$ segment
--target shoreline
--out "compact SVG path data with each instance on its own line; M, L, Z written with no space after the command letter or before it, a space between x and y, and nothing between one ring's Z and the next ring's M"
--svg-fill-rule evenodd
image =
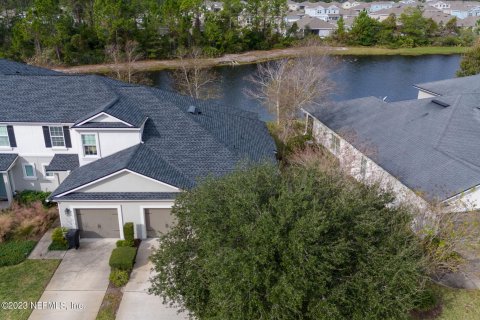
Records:
M467 47L427 47L405 48L393 49L374 47L294 47L296 48L276 49L261 51L253 51L237 54L227 54L223 56L215 58L206 58L200 59L200 63L206 67L229 66L252 64L278 59L287 58L301 57L308 54L341 56L378 56L383 55L390 56L394 55L407 56L434 55L449 55L466 53ZM183 60L175 59L170 60L148 60L138 61L133 64L133 69L137 72L151 72L178 68L189 63L188 59ZM54 70L66 73L103 74L111 72L112 68L112 64L98 64L96 65L86 65L60 68L62 67L53 68ZM126 69L126 63L119 66Z

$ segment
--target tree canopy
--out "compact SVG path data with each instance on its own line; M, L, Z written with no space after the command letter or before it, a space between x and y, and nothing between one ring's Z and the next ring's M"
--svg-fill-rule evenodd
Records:
M478 41L471 49L466 52L462 59L460 63L460 70L457 71L457 76L461 77L475 75L480 73L480 41Z
M169 233L161 237L160 246L151 258L158 273L153 279L151 291L183 306L199 319L407 319L408 311L412 309L417 295L421 291L422 267L421 253L416 239L410 227L412 217L406 208L389 206L393 198L372 186L364 186L338 174L328 173L314 169L291 167L282 172L274 165L263 165L240 170L220 179L207 179L196 188L179 196L173 209L177 224Z

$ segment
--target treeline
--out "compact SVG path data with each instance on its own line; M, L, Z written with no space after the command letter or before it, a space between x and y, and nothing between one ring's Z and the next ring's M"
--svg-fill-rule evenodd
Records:
M478 29L467 29L458 27L456 17L454 17L446 23L436 23L433 19L424 17L421 8L407 8L398 18L393 14L381 22L368 16L368 14L364 11L359 14L348 31L342 18L337 23L338 27L331 39L342 44L368 46L386 46L391 48L406 47L413 47L430 45L437 46L471 46L478 35Z
M168 58L174 55L178 48L202 47L207 54L214 55L260 49L267 49L288 44L289 39L283 36L283 18L287 10L286 0L224 0L222 11L208 10L204 0L37 0L26 1L3 0L0 4L0 55L21 60L35 60L39 63L50 64L62 63L70 65L96 63L105 61L105 48L110 45L121 46L132 40L138 43L140 51L145 58Z

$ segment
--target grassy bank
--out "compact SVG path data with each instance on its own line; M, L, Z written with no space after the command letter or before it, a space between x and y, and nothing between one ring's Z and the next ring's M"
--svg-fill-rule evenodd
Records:
M370 47L348 47L343 50L338 50L331 53L337 55L353 55L366 56L370 55L374 56L381 55L399 55L408 56L431 55L442 55L463 54L469 48L463 47L426 47L406 48L390 49L386 48Z
M238 54L228 54L221 57L200 59L199 63L206 67L223 66L228 65L232 66L246 64L252 64L272 60L290 57L300 57L309 54L326 54L334 56L351 55L365 56L396 55L412 56L442 54L440 55L462 54L468 49L464 47L426 47L393 49L373 47L293 47L295 48L278 49L263 51L254 51ZM143 72L157 71L167 69L173 69L178 68L190 61L173 59L171 60L147 60L135 62L133 67L136 71ZM106 64L99 64L97 65L89 65L61 68L57 68L56 70L68 73L95 73L95 74L111 72L113 66ZM128 66L124 65L125 69Z

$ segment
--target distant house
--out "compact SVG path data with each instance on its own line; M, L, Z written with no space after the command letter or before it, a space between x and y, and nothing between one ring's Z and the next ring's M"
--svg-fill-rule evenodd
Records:
M342 8L344 9L348 9L358 6L360 3L361 2L353 1L347 1L342 3Z
M241 164L274 160L275 145L264 123L253 113L215 103L201 101L151 87L133 85L94 75L69 75L0 59L0 164L0 203L2 207L11 202L16 191L37 190L52 192L49 200L58 204L61 226L81 230L81 237L123 238L123 223L134 222L136 238L156 237L159 231L166 232L173 221L170 212L178 194L195 186L202 177L226 175Z
M423 207L432 202L440 202L449 211L467 211L480 209L480 75L421 84L415 86L418 90L418 99L389 103L374 97L369 97L340 102L327 106L305 108L307 124L317 141L339 158L341 164L357 179L370 183L374 182L396 194L397 199L406 201L419 207Z
M430 2L429 5L437 9L441 10L450 9L450 4L446 2L441 1L437 1L435 2Z
M389 9L393 7L395 3L393 2L372 2L372 3L369 10L371 12L375 12L380 10Z
M322 38L330 36L336 29L338 27L334 24L330 23L318 18L306 16L296 22L299 28L305 35L309 33L317 35Z

